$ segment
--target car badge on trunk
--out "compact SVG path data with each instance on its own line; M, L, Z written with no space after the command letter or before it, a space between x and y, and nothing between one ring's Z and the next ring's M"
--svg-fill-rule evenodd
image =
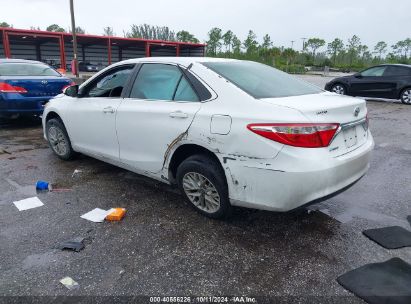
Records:
M40 82L44 85L45 85L49 82L47 80L43 80Z
M354 110L354 113L353 113L355 117L359 117L358 116L360 112L360 107L356 107Z

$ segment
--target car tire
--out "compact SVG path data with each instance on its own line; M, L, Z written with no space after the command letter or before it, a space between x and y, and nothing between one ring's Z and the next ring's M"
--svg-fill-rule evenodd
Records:
M188 157L178 167L176 176L179 189L191 206L203 215L215 219L228 217L232 211L232 207L229 200L227 183L225 175L220 165L217 161L206 155L200 154Z
M56 118L52 118L46 122L46 134L48 142L52 150L60 159L65 160L69 160L73 158L75 154L75 152L72 148L70 139L63 123L60 119Z
M400 95L400 99L403 104L411 104L411 87L407 87L409 88L406 88L402 91Z
M335 93L338 94L342 95L346 95L347 93L346 87L342 84L341 83L337 83L333 85L332 86L330 91Z

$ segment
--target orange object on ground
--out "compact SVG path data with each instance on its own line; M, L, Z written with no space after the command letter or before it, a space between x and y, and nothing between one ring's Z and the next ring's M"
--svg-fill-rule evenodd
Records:
M126 211L126 209L124 208L114 208L114 211L107 215L105 219L109 221L119 221L123 219L125 215Z

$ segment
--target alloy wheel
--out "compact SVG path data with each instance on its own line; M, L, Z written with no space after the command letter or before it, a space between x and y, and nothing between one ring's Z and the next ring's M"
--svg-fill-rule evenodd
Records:
M346 94L345 93L345 89L342 85L336 84L338 85L334 85L332 88L332 92L342 95Z
M403 92L401 97L401 101L406 104L411 104L411 88L407 89Z
M217 212L220 208L220 197L216 188L211 181L201 174L194 172L189 172L184 175L183 180L183 188L187 196L192 203L199 209L203 211L208 213L212 213Z
M67 146L67 142L64 134L63 131L56 127L53 126L49 128L48 133L48 138L52 148L55 152L57 154L61 156L65 155L66 154L68 150Z

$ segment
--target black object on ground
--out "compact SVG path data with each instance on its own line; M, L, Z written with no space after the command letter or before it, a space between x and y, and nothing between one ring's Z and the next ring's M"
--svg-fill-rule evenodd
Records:
M397 226L388 227L366 230L362 233L369 238L385 248L390 249L394 249L411 246L411 232L401 227Z
M80 237L78 237L71 240L65 241L61 243L58 247L58 249L65 250L65 249L70 250L72 250L78 252L84 248L85 247L83 242L84 238Z
M368 264L348 272L338 277L336 281L345 288L364 300L369 303L376 304L407 304L411 303L411 265L399 258L394 258L385 262Z
M407 219L411 226L411 216L410 214L407 218Z

